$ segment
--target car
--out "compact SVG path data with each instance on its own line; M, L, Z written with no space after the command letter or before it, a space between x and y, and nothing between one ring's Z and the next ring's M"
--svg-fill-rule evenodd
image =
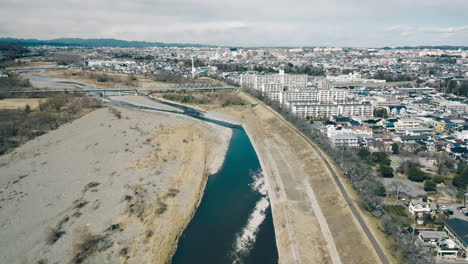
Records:
M457 207L457 210L462 211L464 211L462 210L467 208L465 206L461 206Z

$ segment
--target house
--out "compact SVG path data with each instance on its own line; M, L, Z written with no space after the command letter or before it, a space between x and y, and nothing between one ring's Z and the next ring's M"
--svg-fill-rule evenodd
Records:
M411 199L408 207L409 211L412 215L418 216L422 216L425 214L432 214L436 209L435 205L427 201L427 198L421 198L419 199Z
M444 231L420 231L418 237L422 243L425 243L422 245L431 246L436 246L438 242L443 241L441 240L447 239L449 238L447 233Z

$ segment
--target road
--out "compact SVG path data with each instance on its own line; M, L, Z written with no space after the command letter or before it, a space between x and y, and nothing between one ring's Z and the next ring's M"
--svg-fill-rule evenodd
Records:
M350 208L353 214L369 240L377 254L380 260L384 264L390 264L390 262L379 244L362 217L356 206L347 192L341 180L329 161L318 146L310 139L306 136L293 125L282 116L272 109L262 101L255 98L254 100L263 106L280 120L286 126L294 131L310 145L318 154L320 158L324 163L327 168L333 177L335 182L344 198L347 204Z
M184 87L179 87L155 88L148 88L114 89L78 89L47 89L25 90L12 90L0 91L0 93L65 93L70 92L77 93L75 92L84 93L88 92L92 93L113 92L153 92L176 91L203 91L226 90L234 90L238 88L234 87Z

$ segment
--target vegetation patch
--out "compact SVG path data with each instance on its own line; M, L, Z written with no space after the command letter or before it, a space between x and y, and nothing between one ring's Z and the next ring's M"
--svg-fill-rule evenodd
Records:
M83 228L78 231L78 243L74 244L73 253L73 257L72 262L77 264L85 262L87 258L95 253L98 249L98 245L102 238L101 236L94 234L87 228Z
M51 245L58 241L66 232L62 230L61 229L60 227L56 226L57 227L53 227L49 228L47 236L47 242L50 246Z
M401 205L384 205L384 209L390 213L396 216L399 216L408 217L407 211L405 206Z
M38 110L34 110L28 105L23 109L0 109L0 155L4 154L30 140L51 130L57 129L60 125L80 117L84 114L96 108L101 107L101 103L97 99L73 94L57 94L40 100L44 102L39 104Z
M164 99L183 103L192 104L208 104L215 105L221 107L233 106L237 106L246 105L245 101L241 98L234 92L196 92L192 93L174 93L164 94L163 97Z

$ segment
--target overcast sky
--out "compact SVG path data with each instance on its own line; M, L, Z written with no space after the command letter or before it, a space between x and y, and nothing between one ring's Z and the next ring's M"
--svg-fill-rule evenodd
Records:
M66 37L95 38L113 38L130 40L246 46L328 46L373 47L412 45L468 45L468 0L282 0L229 0L94 0L0 0L0 37L10 37L48 39Z

